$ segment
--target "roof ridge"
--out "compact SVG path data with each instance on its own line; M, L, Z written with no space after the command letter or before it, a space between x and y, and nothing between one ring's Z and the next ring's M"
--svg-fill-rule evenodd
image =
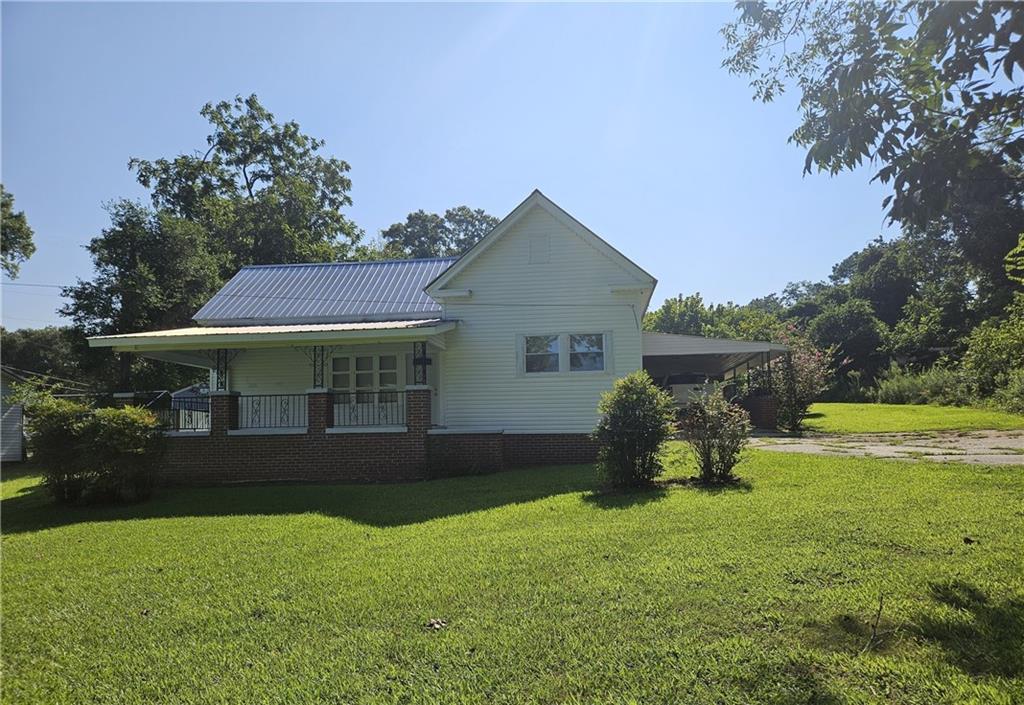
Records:
M432 262L437 261L454 260L458 259L458 255L444 256L420 258L410 258L360 261L361 260L351 260L331 262L292 263L270 264L258 264L243 265L240 269L299 267L354 265L392 264L397 263Z

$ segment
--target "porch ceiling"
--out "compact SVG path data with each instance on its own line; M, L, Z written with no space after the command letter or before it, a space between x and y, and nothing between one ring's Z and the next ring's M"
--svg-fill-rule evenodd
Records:
M355 323L279 325L241 326L206 326L89 338L89 347L106 347L118 352L141 352L205 350L221 348L244 349L268 347L326 345L341 343L367 343L425 341L441 335L456 327L456 322L439 319L398 320ZM178 362L189 364L179 357Z

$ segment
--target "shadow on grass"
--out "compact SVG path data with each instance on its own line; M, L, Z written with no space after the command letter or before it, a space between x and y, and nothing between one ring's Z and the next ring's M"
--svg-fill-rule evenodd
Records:
M748 480L739 477L735 477L727 481L711 483L703 481L700 477L693 477L668 480L659 483L664 487L681 487L709 494L720 494L737 492L746 493L753 490L753 484Z
M931 597L944 608L929 610L914 620L918 636L941 645L951 662L973 676L992 675L1016 678L1024 675L1024 600L1014 599L995 602L975 586L963 581L931 584Z
M667 488L660 486L611 490L601 488L595 489L584 495L583 499L587 503L602 509L626 509L651 503L664 498L668 493Z
M897 632L898 625L892 620L882 615L874 629L874 615L866 613L861 615L843 614L833 616L828 622L817 622L806 626L810 634L806 639L809 646L830 651L858 654L868 650L874 653L885 654L891 651L898 641Z
M488 475L399 484L363 485L243 485L225 487L160 489L149 501L136 504L81 507L55 504L40 483L31 485L0 502L3 534L12 534L86 522L198 516L275 515L311 513L346 518L359 523L379 527L407 525L514 504L531 502L561 494L593 491L597 486L596 473L592 465L573 465L509 471ZM4 479L14 479L4 468Z

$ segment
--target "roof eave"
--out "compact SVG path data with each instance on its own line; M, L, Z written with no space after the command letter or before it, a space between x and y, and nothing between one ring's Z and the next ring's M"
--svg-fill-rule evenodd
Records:
M343 342L361 344L420 341L448 332L456 327L456 321L442 321L437 324L402 328L334 331L236 333L160 336L152 335L140 336L136 334L91 337L87 339L91 348L110 348L117 352L133 352L187 350L205 350L221 348L265 348L338 344Z

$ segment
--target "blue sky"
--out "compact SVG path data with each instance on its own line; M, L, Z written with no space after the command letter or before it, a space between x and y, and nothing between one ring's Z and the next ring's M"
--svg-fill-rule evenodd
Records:
M628 5L2 4L2 180L36 231L37 254L22 267L21 283L67 284L92 272L84 244L108 222L101 204L118 197L146 197L125 166L130 157L156 158L201 148L207 129L197 110L206 102L254 92L279 119L296 119L307 133L326 139L328 152L351 163L354 204L347 213L371 235L418 208L437 211L463 203L502 216L537 187L660 280L654 301L699 290L708 301L742 301L780 289L791 280L824 278L832 264L886 230L880 203L886 188L869 182L870 171L802 177L804 151L786 142L798 119L794 95L767 106L752 101L746 82L719 68L724 54L718 29L733 15L732 4ZM4 286L3 324L13 329L60 322L53 289Z

